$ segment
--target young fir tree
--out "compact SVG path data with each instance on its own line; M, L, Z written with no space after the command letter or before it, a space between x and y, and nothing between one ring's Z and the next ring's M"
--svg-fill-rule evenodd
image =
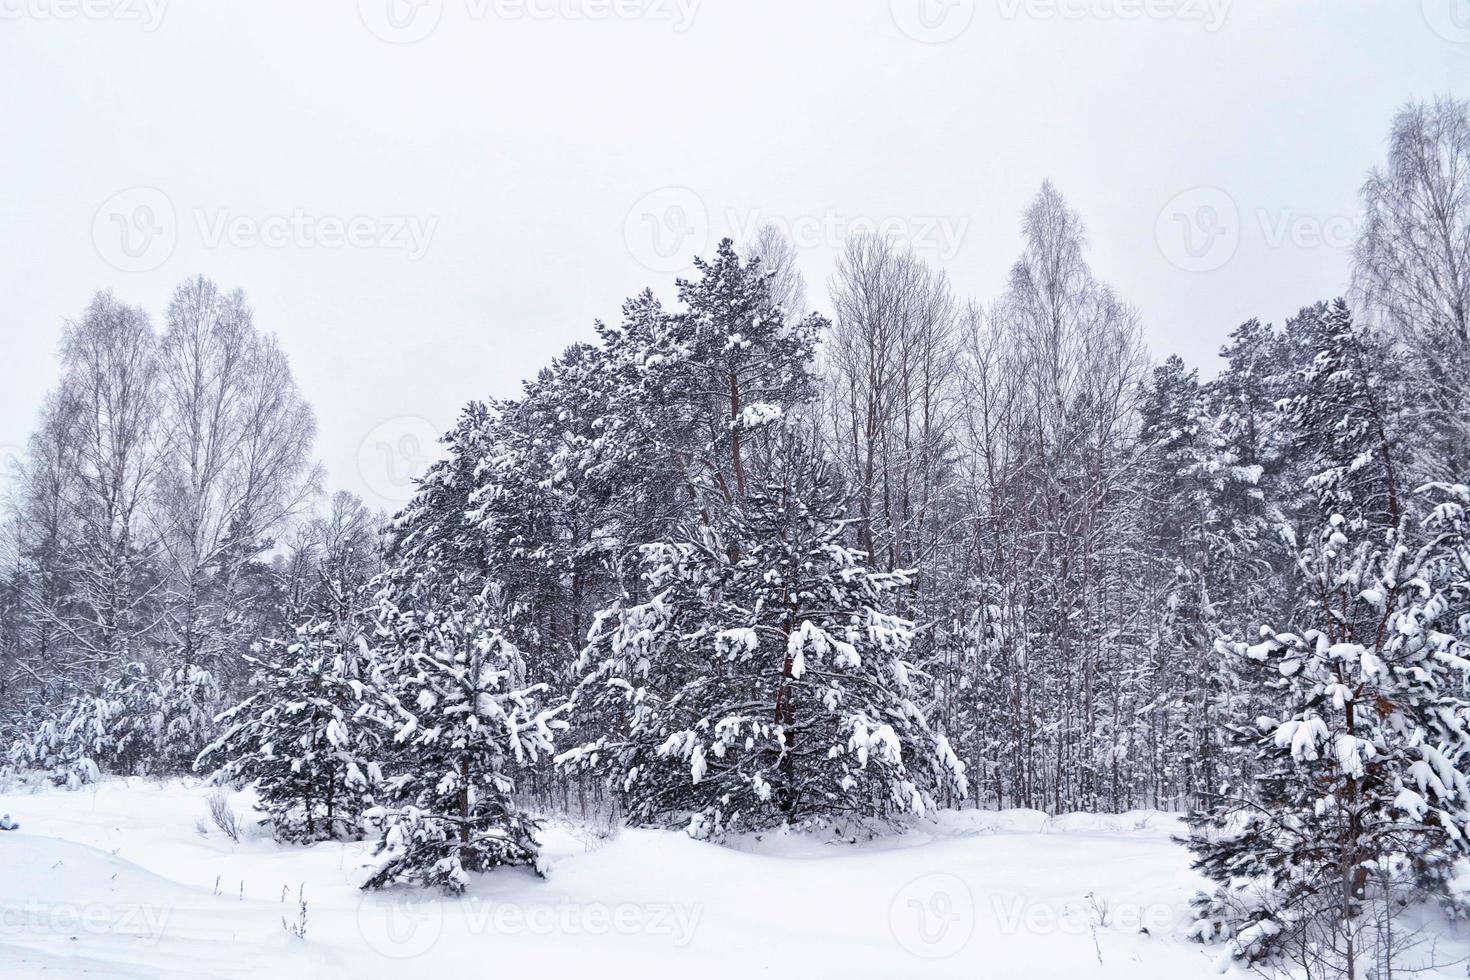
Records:
M1171 357L1155 369L1143 393L1141 437L1145 453L1147 490L1142 507L1142 535L1150 563L1144 568L1159 596L1149 636L1152 655L1144 666L1150 695L1148 741L1159 769L1168 774L1187 799L1216 782L1217 740L1212 715L1213 685L1207 657L1219 635L1219 615L1215 602L1216 576L1229 544L1219 501L1226 487L1243 477L1226 452L1215 419L1209 415L1195 370L1186 370L1179 357Z
M395 739L404 760L403 770L385 781L385 803L370 813L383 829L377 852L383 859L363 887L377 888L404 881L437 886L455 894L464 890L471 874L503 865L535 865L538 849L534 834L538 823L521 812L513 799L515 770L550 752L554 730L564 723L557 717L566 705L545 711L536 704L546 685L525 683L523 661L509 634L515 611L493 583L476 592L448 590L434 594L417 609L385 609L381 632L390 641L386 702L399 724Z
M75 694L58 704L37 703L10 728L11 738L5 754L9 764L18 769L44 773L54 784L72 789L99 780L103 768L115 769L118 761L128 750L131 740L120 738L117 723L123 707L121 700L109 696L111 683L105 683L98 694Z
M731 506L709 525L695 523L681 539L647 545L641 554L650 595L644 602L619 602L600 613L583 657L583 695L595 716L611 719L615 730L560 757L563 763L603 771L633 822L652 825L683 825L692 836L703 837L839 818L930 812L940 791L965 795L964 766L924 717L908 672L914 624L886 612L906 576L870 572L847 544L838 498L821 465L791 437L778 441L769 470L742 506Z
M221 693L212 673L197 667L152 668L132 661L99 683L94 692L78 692L58 704L36 704L16 730L21 734L11 743L7 755L15 767L46 771L55 783L73 788L96 780L103 771L122 775L173 774L187 771L192 760L218 729L213 719L221 706Z
M213 672L194 664L149 670L127 688L125 709L119 719L121 728L133 730L130 740L135 752L134 770L156 774L176 774L190 771L197 754L219 731L217 715L227 702Z
M1223 561L1216 562L1215 606L1223 623L1238 623L1275 617L1275 612L1289 608L1280 586L1282 578L1294 575L1294 560L1280 544L1280 507L1284 497L1297 492L1283 493L1286 465L1285 442L1290 436L1276 402L1282 394L1283 374L1290 374L1291 367L1280 332L1254 319L1237 328L1219 354L1227 363L1204 391L1220 444L1219 451L1231 466L1232 480L1223 481L1210 504L1217 511L1229 545Z
M1346 520L1337 515L1303 563L1319 605L1311 627L1295 633L1263 628L1260 643L1221 643L1221 654L1242 683L1253 683L1265 696L1270 713L1235 725L1236 745L1252 755L1258 773L1252 786L1227 791L1190 820L1195 867L1218 884L1216 892L1197 898L1197 937L1229 940L1228 955L1251 963L1314 948L1353 976L1364 958L1393 955L1385 931L1371 927L1418 898L1449 898L1448 881L1454 859L1466 852L1470 821L1470 704L1463 693L1470 676L1470 542L1466 536L1465 507L1470 491L1456 487L1452 498L1432 513L1427 543L1414 552L1395 530L1385 546L1350 541Z
M372 804L382 776L377 757L387 732L372 712L371 692L381 684L376 655L360 631L328 622L311 622L297 628L293 641L269 641L247 656L257 692L220 716L225 732L199 754L196 768L216 767L216 781L253 781L258 797L257 807L278 841L298 843L361 838L362 813Z
M1401 525L1406 505L1400 430L1404 414L1403 376L1389 343L1355 324L1347 305L1340 299L1305 309L1287 325L1285 344L1304 365L1279 402L1280 424L1297 468L1301 521L1308 531L1316 527L1325 515L1342 515L1350 532L1376 532Z
M1360 974L1364 957L1391 963L1395 950L1384 925L1415 897L1445 896L1449 864L1464 846L1470 802L1465 770L1469 705L1464 699L1470 597L1461 487L1420 526L1399 487L1398 432L1403 390L1385 346L1354 328L1344 304L1307 309L1289 325L1286 340L1304 366L1281 402L1277 422L1301 491L1290 505L1298 528L1316 517L1323 529L1296 557L1301 585L1287 590L1296 629L1282 632L1263 626L1260 643L1220 643L1219 650L1228 685L1233 750L1250 780L1224 790L1190 819L1196 866L1219 886L1197 900L1197 936L1229 939L1228 955L1250 962L1291 955L1330 960L1350 977Z

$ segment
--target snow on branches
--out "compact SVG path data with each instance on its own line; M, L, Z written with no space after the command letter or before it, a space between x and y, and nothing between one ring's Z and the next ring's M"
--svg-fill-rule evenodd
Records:
M582 710L607 721L612 731L560 756L560 763L603 771L633 820L646 824L682 826L698 838L785 825L813 824L841 818L929 813L942 790L964 794L964 768L943 736L931 729L919 705L909 661L914 625L886 610L893 593L908 583L905 575L872 572L861 565L860 555L842 543L841 511L824 469L788 436L764 486L710 527L692 526L679 539L649 544L641 552L649 594L643 602L618 602L598 615L583 657Z
M388 649L386 702L392 709L395 744L406 764L384 781L384 802L368 813L383 829L377 846L380 862L363 887L376 888L405 880L438 886L450 892L463 892L470 873L505 865L535 865L538 846L533 835L538 823L521 812L514 799L516 770L550 753L555 730L566 724L559 717L567 705L544 708L537 703L546 685L526 682L521 654L509 637L517 610L493 583L476 592L453 589L414 608L384 608L379 632Z
M377 655L360 632L321 621L297 627L294 640L264 643L249 657L256 693L220 716L225 732L200 753L196 768L216 766L215 781L253 781L259 798L258 807L278 840L292 842L361 838L361 814L371 804L382 778L377 752L385 739L384 724L374 715L373 694L382 682Z
M1424 545L1412 550L1397 530L1379 544L1352 541L1346 520L1335 514L1321 535L1321 544L1301 558L1315 599L1309 627L1293 633L1264 628L1258 643L1222 642L1218 648L1237 689L1250 690L1259 714L1235 727L1236 752L1249 756L1257 773L1252 785L1229 788L1190 820L1197 867L1220 886L1213 895L1200 896L1197 936L1231 938L1230 955L1250 961L1277 956L1286 945L1339 936L1351 947L1353 925L1373 899L1400 901L1449 895L1447 884L1455 858L1470 852L1470 657L1470 546L1465 525L1466 487L1434 487L1430 491L1441 498L1426 521Z

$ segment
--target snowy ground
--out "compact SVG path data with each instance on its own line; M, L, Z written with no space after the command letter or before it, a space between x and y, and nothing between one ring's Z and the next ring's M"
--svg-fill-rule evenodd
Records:
M461 975L644 977L752 977L1168 978L1213 977L1216 952L1182 940L1189 896L1197 884L1182 849L1168 839L1177 822L1162 813L1048 818L1030 811L950 813L924 830L853 847L779 835L726 848L694 842L677 833L626 830L607 842L569 827L550 827L542 834L550 865L547 878L509 870L486 876L460 901L414 891L366 895L357 889L369 851L363 844L284 847L257 833L233 844L206 819L205 789L194 781L111 780L78 792L0 793L0 808L21 820L19 831L0 834L0 976L439 977ZM300 920L300 895L307 905L304 940L287 931Z

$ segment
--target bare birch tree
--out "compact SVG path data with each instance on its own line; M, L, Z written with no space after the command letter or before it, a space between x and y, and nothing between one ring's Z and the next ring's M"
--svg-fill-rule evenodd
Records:
M932 269L910 251L876 235L862 234L848 239L830 286L835 317L824 348L824 417L828 435L856 504L858 543L880 568L892 569L924 565L935 547L940 520L939 503L952 464L951 425L956 407L958 307L944 272Z
M316 488L308 457L315 430L314 417L296 387L285 357L272 337L260 335L241 291L224 294L210 281L199 276L178 286L169 308L167 328L160 343L159 394L163 418L162 453L155 519L169 586L168 621L170 640L181 663L191 665L214 660L238 625L231 615L231 598L240 568L261 553Z
M99 666L126 656L156 626L158 584L148 572L153 547L145 533L145 510L157 468L157 342L146 312L120 303L109 293L97 294L82 319L67 326L62 343L62 398L75 405L77 447L75 458L76 494L71 508L75 534L67 563L73 601L62 623L73 646L87 664Z
M1026 246L989 318L968 318L963 434L972 584L971 613L957 616L962 647L977 664L968 689L991 700L972 734L990 759L992 785L1009 787L1014 803L1056 809L1095 807L1110 791L1127 712L1119 687L1132 652L1125 645L1134 606L1127 526L1137 493L1135 469L1138 393L1146 365L1136 313L1093 277L1083 255L1085 237L1080 220L1048 182L1024 215Z
M771 277L769 288L771 301L782 308L792 319L800 320L808 314L806 281L797 264L797 252L791 240L776 225L768 223L762 226L752 241L743 250L749 259L760 259L761 267Z
M1356 250L1355 291L1370 320L1393 331L1409 350L1427 381L1422 434L1436 449L1419 457L1420 479L1460 479L1470 458L1465 448L1470 438L1470 279L1470 102L1442 97L1431 103L1411 103L1402 109L1393 122L1386 167L1373 170L1363 188L1364 222Z

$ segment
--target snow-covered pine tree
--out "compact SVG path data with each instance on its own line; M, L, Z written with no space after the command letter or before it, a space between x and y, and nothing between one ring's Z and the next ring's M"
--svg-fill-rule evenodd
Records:
M1148 483L1142 510L1142 546L1149 559L1142 572L1155 582L1161 600L1151 607L1150 654L1140 672L1146 685L1149 726L1144 742L1163 786L1189 799L1199 787L1214 784L1216 738L1211 719L1211 674L1204 663L1217 635L1217 615L1213 601L1213 565L1223 547L1219 513L1214 504L1221 484L1232 476L1194 371L1186 370L1180 358L1171 356L1156 368L1145 390L1141 412L1141 432Z
M612 426L609 440L662 468L664 459L674 459L682 471L679 485L683 515L743 498L747 481L747 461L761 419L809 401L815 394L814 360L816 342L827 322L817 314L794 320L771 300L771 275L757 259L742 262L730 239L723 239L712 259L695 259L696 278L677 282L682 311L666 312L647 294L624 306L624 326L617 332L606 331L609 367L620 380L619 417Z
M929 813L942 790L964 797L964 765L924 717L908 661L914 625L886 611L907 576L870 572L846 542L842 509L822 463L790 431L780 438L743 506L730 506L709 524L692 523L682 537L642 548L649 597L617 603L600 613L584 655L582 696L596 716L612 720L616 730L560 756L561 763L603 771L632 821L650 825L680 825L696 838L844 818Z
M1203 388L1219 442L1218 453L1231 464L1233 478L1222 482L1211 506L1218 511L1229 541L1228 553L1216 565L1217 585L1213 599L1222 622L1233 624L1275 617L1276 612L1287 610L1294 592L1279 588L1283 578L1295 575L1294 557L1282 545L1278 527L1283 499L1297 495L1298 487L1283 488L1289 467L1284 445L1292 438L1288 420L1277 407L1278 397L1297 390L1292 365L1280 332L1255 319L1238 326L1219 355L1227 362L1216 378Z
M482 580L490 567L481 538L470 530L464 517L472 508L470 498L478 486L476 472L480 462L500 447L487 443L486 435L496 412L482 402L471 402L463 409L453 429L440 438L444 456L430 465L409 504L392 520L386 558L388 565L383 584L391 601L403 607L419 601L432 592L454 587L461 579Z
M133 734L127 741L133 745L136 758L132 765L133 770L155 774L175 774L189 772L197 754L219 731L216 717L226 703L220 685L213 672L199 665L181 665L147 671L126 688L123 709L118 719L120 740L129 729Z
M42 773L55 784L73 789L97 781L103 768L111 766L125 746L120 746L115 729L115 721L121 709L120 701L107 696L106 688L101 694L75 694L58 704L37 703L8 730L12 736L5 753L9 764L16 769Z
M1304 309L1288 323L1284 343L1304 365L1280 402L1280 429L1286 435L1301 484L1301 521L1307 532L1319 526L1324 515L1337 514L1344 518L1350 532L1400 525L1408 499L1401 474L1404 469L1399 429L1404 413L1404 377L1392 346L1373 332L1355 324L1345 301L1339 299Z
M1447 781L1448 795L1437 794L1447 814L1463 806L1461 782L1439 763L1459 758L1465 703L1439 701L1461 688L1459 643L1464 576L1451 511L1434 511L1430 527L1419 527L1417 503L1402 493L1400 430L1406 390L1387 344L1356 326L1341 300L1308 308L1289 323L1279 348L1299 367L1274 379L1279 398L1272 437L1287 461L1281 472L1283 536L1299 572L1296 583L1278 575L1278 596L1268 602L1275 615L1294 618L1297 629L1280 633L1265 625L1260 643L1222 643L1219 647L1226 690L1222 703L1239 772L1252 778L1222 792L1190 820L1197 866L1220 885L1213 895L1200 896L1198 933L1205 938L1230 936L1232 955L1252 961L1313 944L1351 965L1362 952L1361 921L1368 903L1403 885L1405 861L1417 888L1442 891L1437 866L1462 827L1422 826L1400 791L1423 771ZM1314 524L1313 544L1296 548Z
M296 628L294 639L257 644L248 657L256 693L219 716L225 731L199 754L195 768L214 771L215 781L246 781L255 784L262 821L280 841L296 843L361 838L362 812L372 804L382 777L377 755L389 732L373 709L372 694L382 684L377 655L362 632L348 624L313 621Z
M191 761L217 730L213 718L222 705L219 687L211 673L199 667L152 668L140 662L129 662L101 680L94 691L79 691L57 704L37 703L15 729L19 734L7 751L12 766L46 772L58 785L76 786L93 781L103 772L130 775L165 775L188 771Z
M1268 324L1252 318L1231 331L1230 342L1221 348L1219 355L1226 363L1206 389L1213 410L1220 420L1221 433L1229 451L1238 464L1260 471L1257 485L1270 485L1280 467L1280 448L1277 437L1276 404L1281 372L1289 369L1281 333Z
M384 607L378 633L389 643L386 701L398 728L394 739L409 764L385 781L385 802L369 814L383 829L377 852L383 859L363 887L378 888L404 881L438 886L452 893L463 892L471 874L503 865L535 865L539 847L533 835L538 822L521 812L515 800L515 770L549 753L566 704L547 709L537 704L545 684L526 684L524 662L509 636L516 611L493 582L475 591L462 581L461 588L434 592L417 608Z
M1231 601L1255 588L1249 580L1266 568L1257 552L1260 527L1252 515L1261 467L1239 463L1228 435L1234 420L1211 404L1210 394L1178 357L1169 357L1157 368L1145 389L1141 413L1145 479L1138 534L1144 586L1158 598L1142 610L1149 623L1149 655L1143 666L1148 692L1146 744L1157 759L1155 764L1187 806L1199 791L1216 789L1219 781L1219 734L1215 713L1219 679L1215 672L1214 643L1224 635Z
M1270 713L1234 724L1236 746L1253 757L1254 784L1229 788L1189 821L1196 867L1218 886L1196 900L1198 938L1229 940L1228 955L1251 963L1289 954L1328 958L1350 976L1361 974L1360 960L1393 955L1374 923L1393 918L1404 905L1423 898L1449 899L1448 880L1454 858L1470 850L1470 706L1465 693L1470 676L1470 544L1465 517L1470 490L1456 486L1430 515L1425 545L1412 550L1396 528L1382 545L1365 529L1354 544L1347 519L1334 514L1319 542L1301 561L1317 606L1300 633L1263 628L1259 643L1220 643L1220 654L1242 687L1254 686Z
M475 470L479 484L465 521L478 535L497 581L522 608L516 641L527 661L528 677L553 684L553 693L565 696L574 652L582 643L591 614L610 588L606 580L610 556L625 547L620 537L631 511L610 505L616 495L633 502L627 483L608 477L618 464L607 453L604 425L618 399L616 386L608 382L604 352L590 345L574 345L562 353L534 381L525 383L523 398L499 402L483 433L487 451Z

